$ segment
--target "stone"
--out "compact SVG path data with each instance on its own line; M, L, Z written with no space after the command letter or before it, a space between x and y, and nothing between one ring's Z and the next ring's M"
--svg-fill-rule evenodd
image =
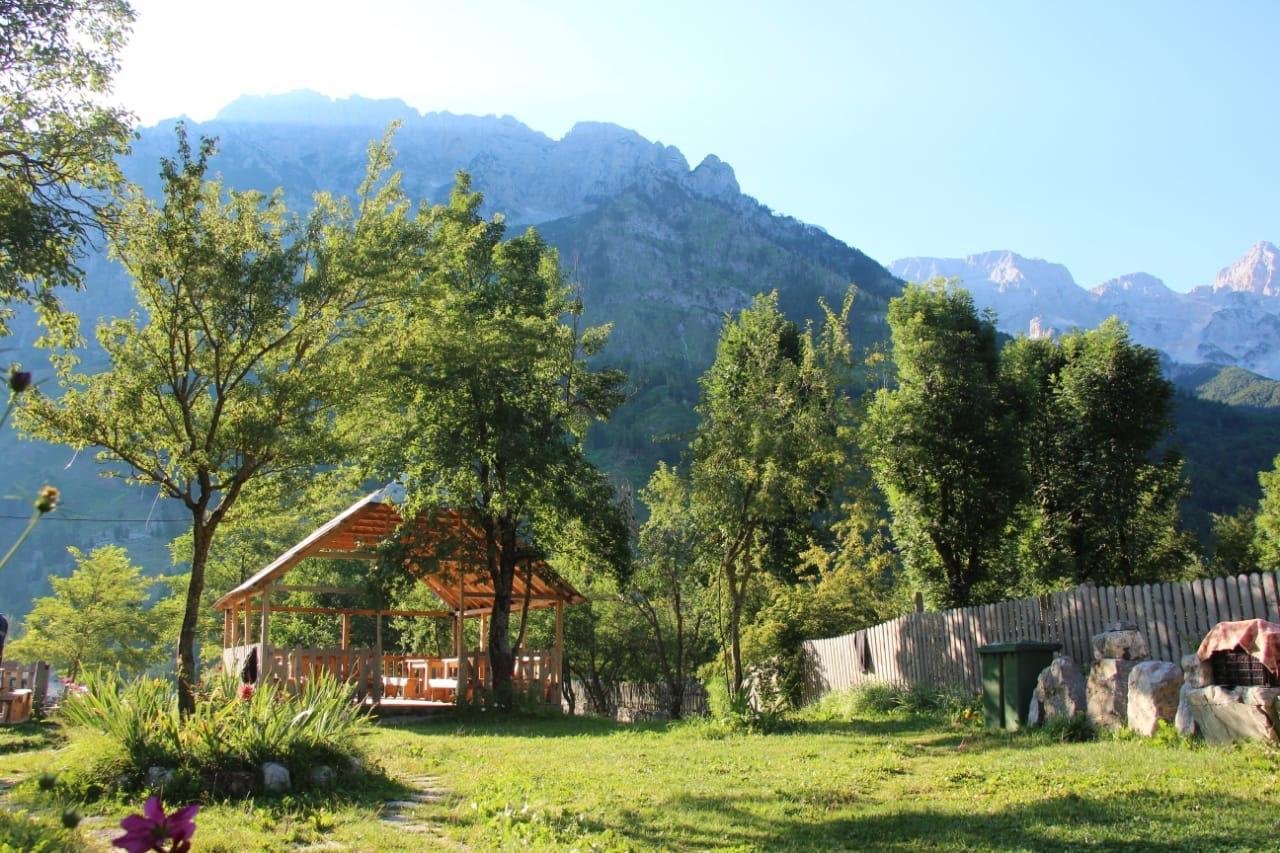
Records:
M1135 665L1130 672L1127 690L1127 720L1129 728L1142 735L1149 737L1154 735L1161 720L1173 724L1178 709L1180 689L1183 683L1183 673L1179 666L1167 661L1143 661Z
M1027 716L1027 728L1035 728L1041 724L1042 710L1042 705L1037 695L1033 694L1030 703Z
M252 793L255 785L255 775L248 771L221 771L214 775L214 789L215 793L234 798L246 797Z
M1085 713L1087 709L1086 685L1084 676L1071 658L1059 655L1040 673L1035 690L1035 699L1042 709L1042 717L1045 721L1057 717L1070 717Z
M176 775L173 769L157 766L148 767L146 778L146 784L149 789L162 789L170 785L173 781Z
M1126 628L1122 630L1108 630L1092 637L1092 648L1095 661L1110 659L1118 659L1138 661L1149 657L1148 647L1144 637L1138 630Z
M336 775L332 767L324 765L312 767L308 775L308 780L311 786L321 788L327 788L332 786L335 780Z
M1212 667L1208 661L1201 661L1196 653L1192 653L1182 656L1181 665L1183 672L1184 683L1189 684L1193 689L1207 686L1213 683L1212 678Z
M1242 697L1247 697L1249 688L1240 688L1234 691L1218 685L1211 685L1188 691L1187 700L1197 729L1206 741L1213 743L1226 743L1241 739L1276 741L1277 736L1267 709L1252 703L1240 701Z
M1280 718L1277 704L1280 700L1280 688L1258 686L1240 687L1235 692L1240 696L1240 702L1258 707L1266 714L1271 724L1273 731L1280 735Z
M1128 678L1137 661L1121 659L1104 659L1095 662L1090 671L1086 687L1088 718L1096 724L1116 728L1123 726L1127 721L1127 704Z
M1200 660L1197 654L1192 653L1183 656L1181 660L1183 675L1183 683L1179 691L1179 702L1174 721L1174 725L1179 734L1185 737L1192 737L1198 732L1187 696L1191 691L1212 684L1212 668L1208 662Z
M263 786L266 791L274 793L284 793L291 790L291 780L288 768L278 763L272 762L263 763L261 768L263 781Z

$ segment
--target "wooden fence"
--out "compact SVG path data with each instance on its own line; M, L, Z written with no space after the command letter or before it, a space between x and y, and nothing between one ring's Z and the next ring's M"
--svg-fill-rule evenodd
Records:
M667 719L670 702L670 694L665 683L633 682L621 682L613 686L609 691L610 708L598 709L592 706L587 691L581 681L575 680L571 683L577 699L573 711L576 715L602 715L628 722L643 719ZM695 681L691 681L686 684L683 700L683 712L686 717L703 716L709 713L707 695L702 685Z
M808 663L805 697L813 700L827 691L844 689L872 681L963 687L977 692L981 685L977 648L985 644L1015 640L1060 641L1066 654L1082 665L1092 662L1090 639L1112 621L1134 622L1146 638L1152 658L1174 661L1195 648L1208 630L1218 622L1254 618L1280 621L1280 574L1270 572L1187 582L1100 588L1091 584L1046 596L943 611L909 614L874 627L837 637L804 642Z

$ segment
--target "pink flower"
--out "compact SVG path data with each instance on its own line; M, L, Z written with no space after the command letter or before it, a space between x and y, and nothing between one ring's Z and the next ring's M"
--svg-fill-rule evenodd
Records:
M185 853L191 849L191 839L196 829L195 817L199 809L199 803L192 803L166 816L159 798L154 796L145 801L142 815L131 815L121 820L121 828L125 830L125 834L112 840L112 844L131 853L146 853L151 850L160 853Z
M240 685L238 692L238 698L247 701L253 696L254 690L254 685L250 683L244 683Z

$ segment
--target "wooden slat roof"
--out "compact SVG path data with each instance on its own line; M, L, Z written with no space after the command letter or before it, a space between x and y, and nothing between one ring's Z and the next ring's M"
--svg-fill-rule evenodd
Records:
M442 509L419 517L412 529L408 568L433 590L451 610L481 610L492 606L494 592L485 561L482 533L465 512ZM378 545L398 530L403 520L396 506L404 499L403 488L395 483L359 499L214 603L215 609L231 608L257 595L308 557L337 559L371 556ZM531 567L519 565L513 586L513 609L522 606L526 592L530 593L530 608L548 607L560 602L577 605L586 599L543 560L535 560Z

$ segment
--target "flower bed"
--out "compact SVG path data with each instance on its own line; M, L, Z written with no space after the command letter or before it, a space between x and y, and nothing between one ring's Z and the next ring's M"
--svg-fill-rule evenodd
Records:
M149 677L125 682L116 673L102 672L85 676L84 691L66 700L59 716L85 754L85 761L71 763L64 783L85 799L114 790L164 789L166 793L243 795L260 788L266 766L268 786L279 792L299 783L331 784L339 774L359 765L358 739L373 726L366 713L352 701L349 687L325 675L307 682L296 696L271 684L245 692L233 678L218 678L206 683L198 693L195 711L185 719L179 716L176 691L170 682ZM288 768L281 786L279 769Z

